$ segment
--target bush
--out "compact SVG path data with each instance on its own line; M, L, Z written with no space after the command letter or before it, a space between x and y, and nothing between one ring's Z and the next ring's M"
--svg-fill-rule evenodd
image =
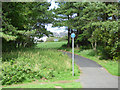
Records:
M111 53L111 47L107 46L106 47L100 46L99 46L97 50L97 52L100 57L100 59L113 59L113 55Z
M78 47L81 49L91 49L91 46L90 45L84 46L86 45Z

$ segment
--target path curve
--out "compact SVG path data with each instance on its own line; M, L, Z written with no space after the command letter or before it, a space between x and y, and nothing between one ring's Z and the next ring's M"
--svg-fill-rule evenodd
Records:
M80 79L78 80L76 80L76 81L81 83L83 88L118 88L118 76L114 76L107 72L102 66L91 60L78 55L75 55L75 62L80 68L82 72L80 75ZM63 53L66 54L70 57L71 57L71 53L65 52Z

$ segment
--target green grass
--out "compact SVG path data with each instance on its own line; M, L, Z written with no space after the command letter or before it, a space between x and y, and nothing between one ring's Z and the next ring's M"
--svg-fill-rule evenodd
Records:
M67 42L60 42L62 43L56 42L49 43L51 42L47 43L40 43L35 47L37 48L29 48L13 51L6 53L8 52L3 53L3 55L2 62L3 62L2 66L4 71L1 73L3 73L3 77L2 84L5 86L12 84L14 85L15 84L27 83L38 80L40 82L46 82L50 83L51 82L63 80L63 81L70 80L74 80L79 78L80 72L80 71L77 65L75 63L75 75L73 78L72 73L72 68L71 63L72 60L66 55L65 55L61 52L60 52L56 50L62 46L62 45L66 43ZM31 85L31 86L35 87L32 85ZM37 87L37 86L38 85L34 86ZM43 88L45 86L44 84Z
M74 82L70 83L58 83L56 84L52 83L54 84L49 83L45 84L28 84L15 86L10 86L4 88L56 88L54 87L58 86L62 88L82 88L81 84L79 83L81 82Z
M58 39L58 43L59 42L63 41L61 42L66 41L67 43L67 36L62 36L64 37L51 37L47 38L47 41L45 42L54 42L54 39Z
M39 43L37 44L37 48L48 49L58 49L62 47L62 45L67 44L67 42L65 41L61 42L47 42Z
M59 41L59 38L57 37L49 37L48 39L47 37L47 42L54 42L54 39L58 39Z

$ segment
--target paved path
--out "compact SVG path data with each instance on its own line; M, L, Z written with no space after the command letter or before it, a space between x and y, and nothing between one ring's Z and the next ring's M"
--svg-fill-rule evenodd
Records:
M82 70L80 77L80 79L76 81L80 82L78 81L80 81L81 85L82 83L83 88L118 88L118 76L114 76L109 73L101 66L95 62L89 59L87 59L78 55L75 55L75 62L79 67L80 65L81 72ZM64 53L69 54L67 55L71 57L71 53L64 52Z

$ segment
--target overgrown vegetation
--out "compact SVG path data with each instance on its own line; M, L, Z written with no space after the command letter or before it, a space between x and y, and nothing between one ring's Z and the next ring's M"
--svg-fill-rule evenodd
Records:
M61 80L67 77L71 77L72 79L71 59L69 59L67 55L63 55L62 53L55 50L50 49L34 49L36 48L28 49L30 48L22 50L14 51L12 51L8 53L3 53L2 63L3 61L2 68L2 75L3 73L2 81L2 85L6 85L15 84L26 81L38 80L42 79L47 80L56 79ZM77 66L75 68L75 75L78 77L80 72Z

